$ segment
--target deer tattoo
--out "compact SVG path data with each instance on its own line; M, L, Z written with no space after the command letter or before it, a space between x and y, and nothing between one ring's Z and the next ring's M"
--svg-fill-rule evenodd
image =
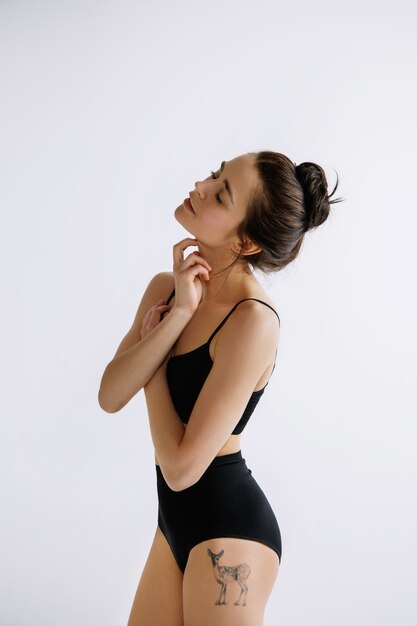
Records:
M219 565L219 559L223 556L224 552L223 548L219 553L213 553L209 548L207 551L212 563L214 576L216 580L221 586L220 594L218 600L214 603L217 605L226 604L226 587L229 582L238 582L241 588L240 596L234 604L239 605L243 594L244 596L242 606L246 606L246 597L248 589L246 582L251 570L248 564L244 563L233 566L229 566Z

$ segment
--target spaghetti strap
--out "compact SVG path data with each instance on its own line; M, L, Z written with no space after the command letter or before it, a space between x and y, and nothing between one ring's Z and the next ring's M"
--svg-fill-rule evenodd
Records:
M251 297L250 298L246 298L239 301L235 304L231 310L216 328L211 335L207 341L207 345L209 345L212 339L218 331L223 325L239 304L244 301L249 300L255 300L265 305L271 309L277 316L279 324L280 326L280 318L276 310L272 306L265 302L257 298ZM171 300L175 292L175 286L167 300L166 305Z
M280 324L279 315L273 306L255 297L249 297L241 300L235 304L224 318L211 334L209 340L193 349L173 355L167 361L166 376L170 394L176 411L184 424L188 423L198 396L215 362L215 355L210 355L210 342L240 303L249 300L255 300L267 306L275 313ZM253 391L248 399L246 406L239 421L235 426L231 434L240 434L246 425L266 387L269 383L270 376L261 389L254 390L255 382L252 387ZM265 376L271 369L271 376L275 368L278 347L274 343L275 355L270 354L268 349L268 362L264 364L267 368L264 372ZM270 329L271 338L277 334ZM207 307L212 310L213 305L208 302ZM246 359L251 358L246 349ZM219 305L214 307L219 313ZM172 298L173 292L168 300ZM222 310L227 311L228 307Z
M259 299L255 298L245 298L236 303L231 310L213 332L207 342L207 344L210 344L211 340L220 329L227 320L229 317L240 303L247 300L255 300L264 304L270 308L277 316L280 326L280 319L278 314L272 306L271 306L267 303Z

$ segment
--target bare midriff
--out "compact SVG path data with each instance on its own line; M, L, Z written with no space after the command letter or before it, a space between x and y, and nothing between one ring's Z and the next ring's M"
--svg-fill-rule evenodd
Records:
M241 449L240 440L242 435L231 435L229 438L216 455L216 457L237 452ZM155 464L159 465L157 458L156 451L154 455L155 457ZM187 429L187 424L183 423L184 428Z

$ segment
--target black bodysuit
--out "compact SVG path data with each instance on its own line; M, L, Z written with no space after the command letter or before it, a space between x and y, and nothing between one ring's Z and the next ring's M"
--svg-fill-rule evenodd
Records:
M231 310L213 332L206 343L191 351L170 357L167 364L167 380L173 402L177 412L183 422L187 424L198 396L213 365L209 350L211 341L222 326L240 303L247 300L257 300L272 309L280 321L278 313L268 304L256 298L246 298L236 303ZM268 383L264 387L253 392L241 417L231 434L238 434L242 433L260 398L263 394ZM175 293L174 288L166 303L167 305ZM275 361L271 375L275 368Z
M189 487L179 491L172 490L168 485L158 464L156 470L158 501L158 525L167 540L180 570L184 573L191 550L204 541L214 552L216 547L207 540L216 539L235 538L263 543L274 551L281 563L282 548L280 528L273 510L265 494L257 482L240 451L216 456L198 481ZM212 334L206 343L192 351L170 357L167 366L167 381L174 405L182 421L187 423L196 400L213 364L209 354L209 346L212 338L242 300L233 308ZM266 386L253 393L243 414L233 433L241 433ZM245 561L245 541L241 541L239 561ZM224 543L226 561L228 544ZM168 298L167 304L174 294L175 289ZM258 300L273 310L278 315L267 303Z

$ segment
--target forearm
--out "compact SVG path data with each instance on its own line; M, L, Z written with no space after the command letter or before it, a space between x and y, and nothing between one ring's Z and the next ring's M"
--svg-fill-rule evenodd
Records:
M160 467L164 477L171 489L176 490L181 475L180 458L180 447L184 434L185 429L172 401L166 377L166 361L145 386L144 390L148 412L152 440Z
M144 387L161 365L184 328L190 319L190 314L174 306L170 312L141 341L138 336L138 342L131 348L111 361L107 366L101 380L99 394L99 402L101 407L108 412L117 412L122 408Z

